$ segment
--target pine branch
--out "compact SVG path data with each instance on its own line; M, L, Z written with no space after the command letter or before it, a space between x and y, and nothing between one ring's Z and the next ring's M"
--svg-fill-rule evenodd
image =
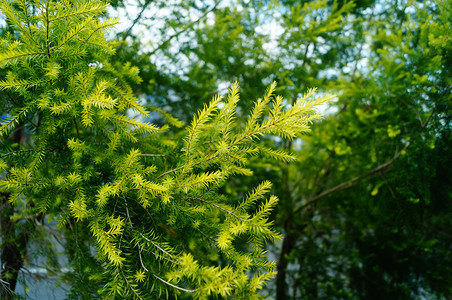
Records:
M57 52L57 51L71 40L75 38L80 32L86 28L90 28L87 26L90 25L93 20L92 18L86 18L86 19L81 22L80 22L74 27L69 30L66 35L62 38L60 42L53 50L53 52ZM50 58L50 51L48 54ZM48 49L50 49L49 47L48 45Z
M0 53L0 63L4 63L9 60L14 60L22 58L30 59L34 59L40 56L44 55L46 54L42 52L38 52L30 50L12 50L2 53Z
M242 220L242 221L246 222L247 220L237 215L233 212L214 203L203 199L202 198L194 197L188 197L188 199L197 200L206 203L219 209L226 212L231 215L238 219Z
M61 19L68 19L73 18L78 16L95 15L101 13L109 6L105 4L101 5L102 4L85 3L87 4L79 5L78 9L74 10L70 10L68 13L59 15L53 18L48 18L48 23L54 22Z
M188 165L190 161L190 157L192 150L192 148L195 147L198 141L199 133L205 123L209 121L213 113L218 110L218 105L222 98L219 94L211 100L209 104L204 106L203 110L199 111L197 115L193 119L192 123L189 130L189 135L187 139L185 148L186 154L186 161Z
M24 32L33 43L33 45L40 47L39 43L38 43L33 34L31 28L32 28L30 22L30 17L28 13L27 5L27 1L25 0L21 0L20 5L25 16L27 26L26 26L28 30L24 31Z
M4 120L5 119L0 119L0 136L7 134L12 130L13 130L14 126L20 122L22 117L26 117L28 113L32 110L35 103L35 101L33 101L26 106L21 108L20 111L13 116L8 119Z
M88 43L92 36L99 31L108 27L112 27L120 22L116 19L108 19L103 22L99 21L100 20L96 21L96 25L94 29L92 29L92 31L90 35L82 42L84 43ZM102 47L105 45L96 45ZM104 40L103 42L105 42Z
M50 82L51 80L52 79L40 80L31 80L19 79L17 80L12 80L0 81L0 90L5 89L11 88L15 88L16 90L22 87L31 87Z
M246 209L248 208L254 203L258 200L262 199L264 195L265 194L269 192L272 186L271 182L267 180L260 184L251 192L250 192L245 201L244 201L238 206L234 210L234 212L242 209Z

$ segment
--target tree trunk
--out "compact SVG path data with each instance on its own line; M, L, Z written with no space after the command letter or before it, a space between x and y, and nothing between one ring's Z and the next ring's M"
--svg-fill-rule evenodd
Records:
M0 221L1 245L0 247L1 253L0 257L1 261L0 284L0 299L12 299L14 298L13 294L16 287L19 272L23 265L30 233L28 224L19 223L19 221L12 219L14 212L14 204L9 202L10 193L0 193ZM18 145L23 142L25 135L22 122L18 124L18 125L11 135L14 144ZM15 225L20 224L20 229Z
M17 280L19 272L23 265L29 238L28 231L25 230L16 235L15 221L11 219L14 209L13 205L8 200L9 193L0 193L0 208L1 212L0 217L2 244L1 242L1 260L2 266L0 276L1 281L0 284L0 299L13 299L13 292L16 288Z
M293 229L293 224L290 216L285 222L284 226L285 228L286 235L283 240L282 248L281 250L277 267L276 286L276 292L278 300L286 300L287 298L286 270L288 263L287 257L295 247L296 237L296 233Z

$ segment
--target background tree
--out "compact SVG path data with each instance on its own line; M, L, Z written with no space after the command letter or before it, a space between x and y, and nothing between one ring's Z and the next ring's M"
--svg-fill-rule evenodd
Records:
M180 22L188 29L169 41L167 50L157 47L147 53L153 63L163 56L186 67L172 73L178 83L161 90L165 84L161 81L149 92L148 103L156 103L172 109L177 116L181 110L192 110L204 96L195 92L204 84L216 88L233 75L243 79L242 91L250 94L268 81L277 80L287 99L293 99L304 87L317 86L326 91L334 90L339 96L322 123L315 125L315 134L290 144L269 140L268 144L297 150L297 164L288 166L256 161L253 179L272 178L281 201L274 216L277 224L285 233L283 244L272 249L279 258L276 288L268 287L281 298L380 297L403 298L420 296L450 295L450 269L445 258L450 256L449 224L450 176L446 170L450 132L450 1L397 1L360 1L356 2L298 1L238 1L228 7L217 4L212 12L195 24ZM231 195L243 193L236 183L251 182L242 177L226 186ZM244 102L242 108L245 113L249 107ZM436 262L446 262L441 268ZM181 84L191 88L178 88Z
M450 9L440 2L433 6L429 18L424 7L411 3L391 6L387 4L384 11L375 10L368 26L371 40L367 68L349 78L340 88L344 92L338 102L341 109L335 118L322 124L327 132L324 145L316 137L305 147L307 151L326 149L323 171L328 175L321 174L322 180L315 179L304 203L295 212L302 213L313 206L325 212L320 215L323 220L333 220L327 232L323 226L318 229L312 228L311 244L315 241L319 247L328 248L331 240L337 239L345 244L349 255L344 256L345 251L339 250L328 259L343 262L336 267L342 272L337 273L325 268L324 275L346 273L351 294L359 297L408 298L435 290L435 295L450 295L450 267L436 268L434 261L448 261L442 257L450 252L449 239L446 235L449 210L438 212L435 207L450 204L450 194L438 194L438 190L450 191L450 174L437 163L438 158L447 164L447 147L450 137L450 69L447 64L450 59L450 47L444 34L448 34L444 24L450 23ZM299 292L309 294L336 287L322 287L313 277L303 276L307 288ZM309 265L309 255L305 252L295 257ZM442 35L447 41L440 46L437 42ZM439 218L445 227L431 220ZM441 188L432 182L445 184ZM379 18L392 21L383 23ZM333 160L334 156L340 156L339 160Z

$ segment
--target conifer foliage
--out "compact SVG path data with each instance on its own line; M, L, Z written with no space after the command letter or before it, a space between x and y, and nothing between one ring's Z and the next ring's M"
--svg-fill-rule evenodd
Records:
M272 183L264 181L240 199L231 199L222 194L221 187L231 176L252 174L247 165L249 157L263 154L285 162L295 158L289 153L266 148L259 144L260 136L273 135L290 139L309 130L309 123L321 116L314 111L316 106L329 100L331 96L315 97L315 90L310 90L289 107L282 97L274 95L276 84L270 85L261 98L257 99L245 123L236 121L236 110L239 99L239 84L233 84L226 97L217 95L194 116L192 121L179 135L167 125L159 127L146 121L147 110L137 102L129 83L140 83L139 69L126 63L120 65L108 63L115 50L115 42L107 41L105 34L118 21L101 17L108 5L98 0L28 1L2 1L0 7L11 31L3 33L0 43L0 65L3 76L0 80L2 115L0 122L1 146L1 191L12 208L9 218L16 220L23 218L42 220L44 215L56 218L58 228L66 233L73 289L70 295L77 297L98 294L106 298L130 298L155 299L165 294L192 293L199 299L214 295L251 299L260 297L257 292L274 273L274 263L266 260L262 245L268 240L279 238L268 218L279 199L268 194ZM183 126L181 122L162 112L173 127ZM11 138L17 131L25 132L20 140Z

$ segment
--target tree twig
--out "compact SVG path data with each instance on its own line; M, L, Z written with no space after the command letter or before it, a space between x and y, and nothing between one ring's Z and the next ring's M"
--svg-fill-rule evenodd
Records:
M35 149L27 149L25 150L19 150L10 152L5 154L1 156L0 157L1 158L2 158L15 154L17 154L25 152L35 151Z
M208 204L218 208L218 209L222 210L235 217L238 219L243 220L241 221L246 221L246 220L239 216L234 213L235 212L229 211L229 210L214 203L201 198L195 197L188 197L188 199L201 201Z
M198 292L197 291L197 289L193 290L191 290L179 287L168 282L154 274L153 275L153 276L161 281L166 284L181 291L192 293Z
M145 236L140 232L137 233L144 239L149 242L155 247L170 257L175 261L180 264L181 262L180 260L168 252L166 251L151 240Z

